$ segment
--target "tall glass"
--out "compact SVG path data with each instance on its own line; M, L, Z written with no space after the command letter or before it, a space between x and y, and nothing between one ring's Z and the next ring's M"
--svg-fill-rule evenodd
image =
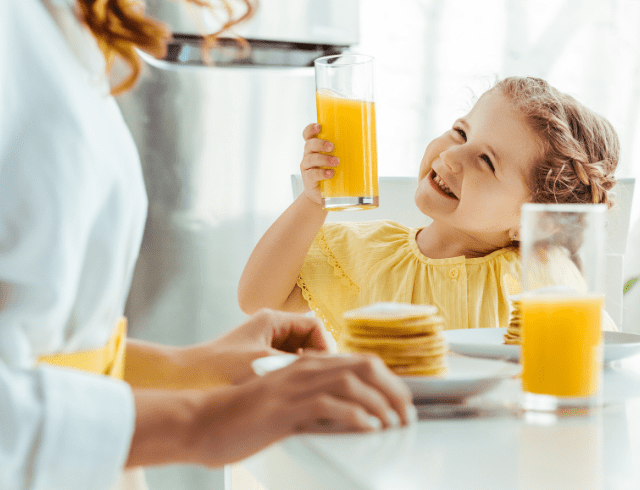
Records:
M521 309L522 317L522 375L523 405L525 409L556 412L588 410L601 404L602 344L601 322L604 298L602 291L605 217L606 206L601 204L526 204L522 206L521 225L522 279Z
M349 210L370 209L378 207L378 184L375 109L373 94L373 58L365 55L348 54L322 57L315 60L317 118L322 130L318 137L330 141L334 144L334 151L328 153L339 158L339 166L332 169L336 172L333 177L320 183L324 210Z

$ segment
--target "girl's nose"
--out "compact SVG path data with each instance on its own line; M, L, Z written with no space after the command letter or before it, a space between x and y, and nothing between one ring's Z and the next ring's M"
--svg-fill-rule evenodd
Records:
M450 148L440 153L440 158L443 163L449 168L451 172L455 174L462 171L461 159L460 161L461 156L457 150L456 152L456 148Z

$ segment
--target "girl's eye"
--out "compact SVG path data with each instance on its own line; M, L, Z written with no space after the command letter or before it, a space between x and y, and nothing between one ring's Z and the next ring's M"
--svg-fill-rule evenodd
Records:
M461 129L458 128L454 128L454 132L455 131L462 137L465 142L467 141L467 137L465 131Z
M495 168L489 157L485 154L484 153L481 157L488 165L490 167L491 171L495 173Z

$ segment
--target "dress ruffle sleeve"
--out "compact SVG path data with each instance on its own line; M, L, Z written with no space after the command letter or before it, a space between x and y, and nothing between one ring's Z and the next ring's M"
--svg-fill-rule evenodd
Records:
M360 288L348 272L349 268L349 251L354 250L354 238L348 227L337 226L333 223L324 225L316 237L307 255L299 276L297 284L301 288L303 296L317 316L322 320L325 326L337 340L340 333L341 317L342 312L347 310L360 292Z
M407 263L407 258L412 255L408 242L410 229L393 221L371 221L367 222L348 222L326 223L315 239L307 255L298 279L298 285L310 307L337 340L342 329L342 313L378 301L411 302L411 282L416 264Z

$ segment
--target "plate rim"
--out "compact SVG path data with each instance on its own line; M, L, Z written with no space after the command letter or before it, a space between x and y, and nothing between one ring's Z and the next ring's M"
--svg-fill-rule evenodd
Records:
M466 341L459 339L450 340L450 336L454 336L458 335L463 336L469 332L488 332L495 333L496 338L508 331L504 327L493 328L455 329L444 331L443 335L447 341L450 351L460 355L471 357L490 359L506 359L515 360L520 357L520 353L521 349L520 345L512 344L494 343ZM640 353L640 334L631 332L609 331L603 331L604 342L603 351L603 360L605 364L631 357ZM606 343L606 337L612 337L617 335L631 336L637 339L637 342L614 343ZM492 354L488 352L472 352L467 349L473 349L478 347L486 347L490 349L499 349L507 355ZM451 331L456 333L449 334Z
M483 358L454 354L456 355L447 354L447 361L458 358L467 362L489 363L511 368L503 373L495 373L488 375L449 379L445 377L431 376L400 376L410 388L415 400L436 401L459 401L488 392L502 382L515 376L521 372L521 364L499 359Z

